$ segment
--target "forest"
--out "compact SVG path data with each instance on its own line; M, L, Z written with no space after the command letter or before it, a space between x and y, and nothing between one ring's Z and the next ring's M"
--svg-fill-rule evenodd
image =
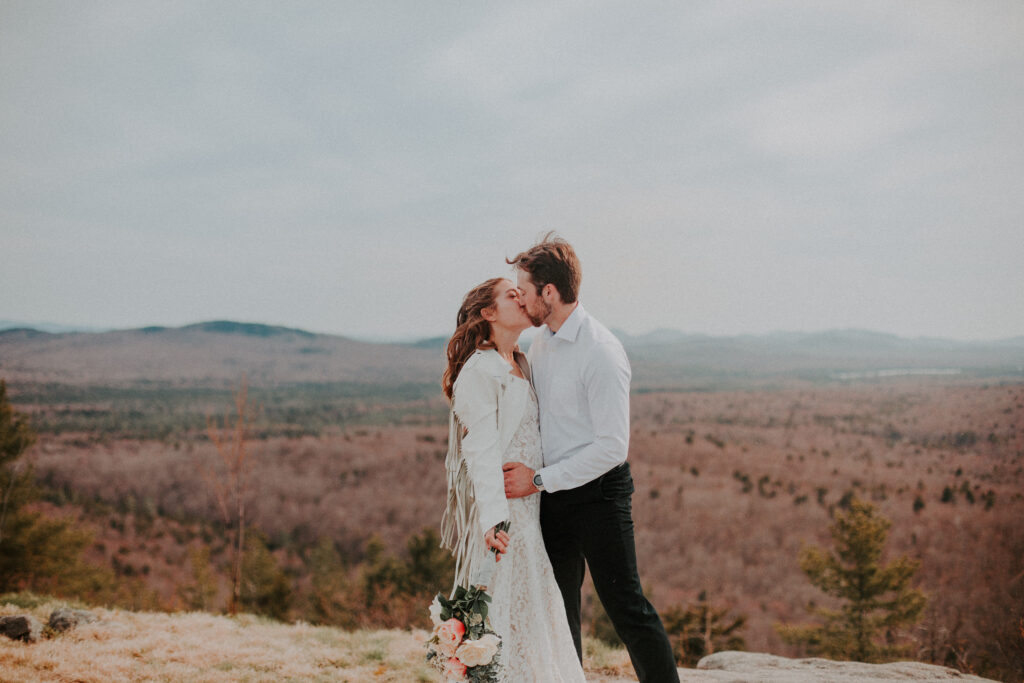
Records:
M450 585L451 562L436 540L444 492L443 465L447 432L445 404L426 383L387 387L346 383L255 387L236 405L237 388L11 384L10 401L37 437L26 455L39 496L32 508L78 533L83 568L56 576L24 573L8 582L8 590L73 593L84 600L142 610L238 610L350 628L424 626L429 597ZM1024 638L1020 634L1024 577L1024 384L1011 378L898 377L741 390L637 392L633 397L630 457L637 484L634 513L642 581L656 606L686 629L686 614L702 610L734 628L717 644L793 656L808 652L781 639L780 628L814 620L807 608L835 601L809 583L797 560L803 548L829 544L829 524L856 499L870 501L892 524L885 556L908 556L920 565L913 582L928 598L918 622L887 634L912 658L1011 681L1024 660ZM590 633L615 640L591 592L585 614ZM230 489L231 459L219 451L244 442L241 484ZM239 519L225 510L225 497L244 502L244 540L237 554ZM236 559L241 580L233 592Z

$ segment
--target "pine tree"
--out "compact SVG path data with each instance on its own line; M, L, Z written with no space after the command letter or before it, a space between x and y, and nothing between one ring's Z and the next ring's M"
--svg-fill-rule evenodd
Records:
M266 545L265 538L261 533L251 530L246 536L246 546L242 561L240 596L239 603L241 607L250 612L265 615L282 621L287 620L293 597L292 583L281 569L277 560Z
M19 462L20 457L35 441L35 436L24 416L15 413L7 398L5 381L0 380L0 550L5 554L12 552L4 544L11 544L12 529L18 514L23 505L35 497L31 469L23 462Z
M345 565L334 543L323 537L311 551L306 561L310 576L310 591L308 597L308 611L314 623L338 626L349 629L356 628L356 621L351 602L351 589Z
M777 625L776 629L785 642L806 645L811 653L834 658L868 662L886 661L906 652L896 644L898 629L918 622L926 603L926 597L921 591L911 588L910 583L919 566L918 561L902 556L885 565L880 564L891 523L879 514L873 504L852 498L847 511L838 513L830 529L835 551L814 547L802 549L800 556L800 566L812 583L826 593L842 601L839 610L810 606L809 610L823 619L824 624L799 626Z
M439 535L435 529L427 527L418 534L410 535L406 545L408 560L402 588L404 592L410 595L432 595L438 591L440 586L452 585L454 574L454 559L450 553L441 546Z
M189 610L211 611L217 591L217 580L216 575L210 563L210 547L204 546L191 548L189 554L192 577L191 583L180 585L177 592Z
M93 542L90 534L76 527L69 519L45 517L28 505L38 499L39 492L35 484L32 467L20 458L35 441L35 436L25 417L14 411L7 397L6 383L0 379L0 591L26 590L84 597L106 596L112 589L112 575L83 561L80 554Z
M664 626L670 638L677 663L682 666L695 667L700 658L718 651L729 650L745 650L745 642L739 633L746 622L747 616L730 617L728 608L714 607L707 602L706 592L702 591L699 596L698 603L687 608L676 606L666 611L663 615Z
M426 527L421 533L412 535L406 544L408 559L399 558L389 552L382 540L376 534L367 541L363 566L357 584L353 604L359 611L356 617L361 624L388 627L425 626L429 623L424 607L438 591L446 591L451 585L455 566L449 554L440 547L437 531Z

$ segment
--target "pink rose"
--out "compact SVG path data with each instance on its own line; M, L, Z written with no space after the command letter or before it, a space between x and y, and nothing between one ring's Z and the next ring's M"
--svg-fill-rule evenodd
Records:
M459 680L465 679L467 670L467 666L454 657L448 659L444 672L446 676L454 677Z
M438 639L437 649L447 657L453 657L465 633L465 625L458 619L454 617L436 626L434 633Z

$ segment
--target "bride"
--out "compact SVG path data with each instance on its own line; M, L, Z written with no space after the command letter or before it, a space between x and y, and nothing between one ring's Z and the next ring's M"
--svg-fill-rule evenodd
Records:
M562 600L545 549L539 522L540 496L505 500L502 463L518 461L536 469L542 465L537 403L526 360L516 344L520 333L533 325L520 304L517 286L506 278L493 278L469 291L457 315L457 327L447 347L448 365L441 385L452 406L448 459L448 504L442 524L443 541L456 555L456 586L485 585L492 597L489 616L493 630L502 637L502 679L516 683L572 683L585 680L565 616ZM511 523L508 534L494 527L505 520Z

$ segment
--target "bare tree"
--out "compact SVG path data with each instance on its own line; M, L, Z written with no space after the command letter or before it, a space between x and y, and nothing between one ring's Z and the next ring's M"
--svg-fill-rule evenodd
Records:
M203 477L213 490L222 519L229 532L233 529L231 585L232 589L228 607L230 614L237 613L241 597L242 571L246 524L246 503L248 496L251 465L247 448L248 428L252 420L252 411L248 403L248 390L247 377L243 375L240 388L234 394L234 412L229 411L220 423L211 416L207 416L207 433L217 452L221 467L216 469L200 461Z

